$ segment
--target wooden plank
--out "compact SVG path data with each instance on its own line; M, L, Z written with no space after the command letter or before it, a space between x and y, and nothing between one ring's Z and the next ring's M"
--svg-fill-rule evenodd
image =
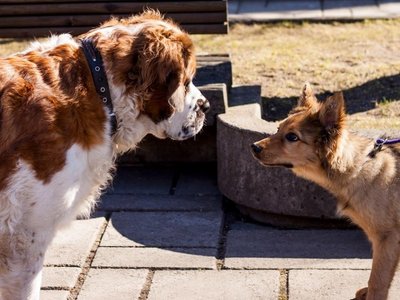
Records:
M186 1L182 2L128 2L86 3L70 3L32 4L28 5L24 4L0 4L0 16L36 15L67 14L128 14L140 12L147 7L158 9L162 12L221 12L226 11L226 2L196 1Z
M0 17L0 28L10 28L16 27L20 28L27 27L54 27L61 26L59 27L68 26L95 26L111 18L110 15L60 15L58 16L26 16ZM166 17L174 19L177 23L194 24L215 24L219 23L223 24L226 20L226 12L212 12L210 13L176 13L166 14ZM117 17L128 17L128 14L122 14L120 15L113 15Z
M88 27L85 26L81 27L58 27L20 28L4 28L0 29L0 38L21 38L44 37L52 35L50 34L70 33L74 35L78 35L84 33L95 27ZM182 24L181 27L191 34L224 34L228 32L228 28L226 24Z
M44 3L48 4L49 3L68 3L87 2L105 2L109 3L116 2L143 2L145 1L126 0L85 0L87 1L79 0L1 0L2 5L3 4L19 4L36 3L34 4ZM226 2L226 0L190 0L188 1L194 2L198 1L199 2ZM148 3L157 2L161 2L159 1L153 1L149 0L151 1L146 1ZM172 2L170 1L162 1L165 2ZM171 1L174 2L178 2L176 1Z
M228 27L226 23L224 24L181 24L181 25L188 33L193 34L227 34L228 32Z

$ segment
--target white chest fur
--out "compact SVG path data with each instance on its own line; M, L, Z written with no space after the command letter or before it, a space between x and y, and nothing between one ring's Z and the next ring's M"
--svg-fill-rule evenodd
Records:
M21 223L32 228L40 229L51 228L55 230L61 225L67 224L78 215L89 215L101 190L111 178L110 172L113 167L113 158L111 142L108 138L107 142L87 150L74 143L66 153L66 162L62 169L54 175L48 183L44 183L36 178L34 172L28 164L21 159L18 163L17 170L12 177L8 188L3 194L4 200L0 208L2 212L8 211L5 215L9 220L1 220L2 216L0 214L0 224L6 224L10 232L14 231Z

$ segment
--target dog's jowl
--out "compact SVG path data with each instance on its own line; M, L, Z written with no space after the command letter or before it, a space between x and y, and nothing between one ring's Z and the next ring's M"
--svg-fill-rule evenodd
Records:
M43 42L36 42L26 51L0 59L0 300L38 299L40 287L43 258L47 248L58 229L80 215L88 216L102 190L110 180L116 156L135 147L145 135L150 134L163 138L182 140L192 137L201 130L209 104L192 82L196 67L194 47L188 35L172 22L164 19L157 12L147 11L141 15L121 20L112 19L101 26L76 38L66 34L54 36Z

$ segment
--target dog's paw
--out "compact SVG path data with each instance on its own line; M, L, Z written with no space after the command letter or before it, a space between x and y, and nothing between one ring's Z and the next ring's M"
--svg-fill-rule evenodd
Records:
M354 300L365 300L367 299L367 295L368 289L367 287L361 289L356 292L356 298L355 296Z

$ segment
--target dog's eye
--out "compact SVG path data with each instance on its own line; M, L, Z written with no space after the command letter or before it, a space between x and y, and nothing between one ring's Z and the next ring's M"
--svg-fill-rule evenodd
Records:
M299 140L298 136L294 133L292 132L290 132L286 134L285 138L290 142L295 142Z

